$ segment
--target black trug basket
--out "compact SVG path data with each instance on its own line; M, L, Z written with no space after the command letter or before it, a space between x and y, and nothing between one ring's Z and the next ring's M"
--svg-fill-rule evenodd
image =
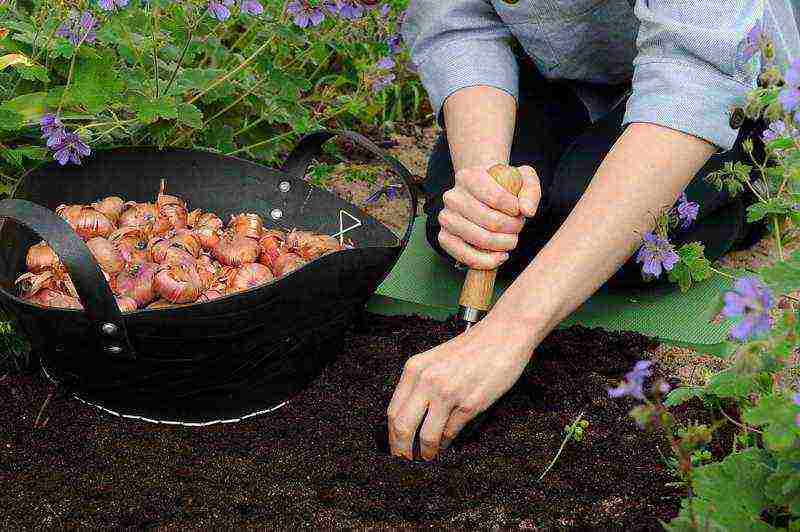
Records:
M345 330L395 264L410 238L418 200L407 168L363 136L353 132L322 130L303 137L279 171L233 157L198 151L125 148L99 152L79 166L46 165L26 176L17 188L14 199L0 201L0 216L6 219L0 228L0 306L18 322L37 353L47 376L77 398L116 415L163 423L202 425L236 421L278 408L309 383L340 351ZM121 314L100 269L85 244L53 210L61 203L85 204L113 194L137 201L152 201L161 179L166 177L169 192L185 199L191 207L215 212L225 219L232 213L259 212L266 224L283 229L299 228L335 235L344 229L356 248L328 254L269 284L203 304ZM355 206L302 180L309 164L327 140L337 135L347 138L378 156L402 178L410 198L409 224L402 239ZM40 239L46 239L68 269L85 310L48 309L21 301L13 290L14 279L25 270L26 250Z

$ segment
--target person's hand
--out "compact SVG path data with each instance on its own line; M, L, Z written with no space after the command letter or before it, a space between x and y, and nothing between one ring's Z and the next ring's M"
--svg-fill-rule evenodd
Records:
M424 460L431 460L455 438L467 422L489 407L516 382L530 358L533 350L527 330L513 331L514 325L507 320L493 321L491 313L470 330L437 347L412 357L406 362L401 377L387 410L390 449L392 454L413 460L413 440L421 422L420 449Z
M437 216L441 227L438 240L443 249L460 263L473 269L491 270L496 268L508 258L508 252L515 248L526 217L532 217L536 212L541 196L541 185L535 170L529 166L520 166L519 170L523 178L523 185L518 198L500 186L488 173L487 168L469 168L460 170L455 176L455 186L443 194L444 207Z

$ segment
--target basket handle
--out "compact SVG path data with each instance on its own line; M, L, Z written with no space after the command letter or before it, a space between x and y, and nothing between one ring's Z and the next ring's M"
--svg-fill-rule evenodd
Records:
M46 208L26 200L16 199L0 200L0 218L7 218L27 227L48 243L67 269L88 317L92 324L93 332L99 340L104 352L110 357L126 359L135 359L135 353L130 343L124 321L113 294L90 250L67 222Z
M313 158L321 153L322 147L326 142L334 137L345 137L380 158L398 174L406 186L410 197L409 222L401 243L404 248L411 236L414 221L417 212L418 196L417 188L408 169L399 161L361 134L347 130L335 130L323 129L303 136L284 162L280 169L296 179L303 179Z

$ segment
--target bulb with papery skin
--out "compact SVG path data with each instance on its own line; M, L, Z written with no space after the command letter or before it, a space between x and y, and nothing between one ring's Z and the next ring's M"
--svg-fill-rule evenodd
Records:
M50 269L63 269L63 266L54 251L43 241L29 248L26 258L26 266L29 272L38 273Z
M111 287L115 294L122 296L127 296L132 298L136 301L138 309L144 307L156 299L157 296L154 285L155 274L161 269L159 265L152 263L144 263L131 266L127 268L114 277L112 276Z
M241 291L263 285L273 280L274 276L269 268L259 263L244 264L233 273L228 280L227 288L232 292Z
M213 250L213 256L224 265L237 267L248 263L252 263L256 261L260 252L258 242L251 238L240 236L225 235Z
M155 278L155 287L158 294L164 299L172 303L188 303L196 301L203 292L202 280L194 266L170 265L161 269L157 274Z
M124 202L121 198L114 196L109 196L98 202L93 203L91 206L106 216L112 223L117 224L124 207Z
M110 235L116 228L113 222L105 215L101 212L91 207L86 206L66 205L61 205L56 210L56 214L64 219L83 240L86 241L97 236L106 237Z
M277 278L288 274L302 267L307 262L300 256L293 253L284 253L275 260L272 270Z
M101 269L111 274L119 273L125 265L125 261L120 251L114 243L107 239L102 237L96 237L89 240L86 244L97 262Z
M195 257L199 257L203 248L201 240L192 230L186 229L178 229L170 239L170 242L174 245L178 245Z
M137 302L133 298L126 296L115 296L116 301L118 307L122 313L128 313L136 311L138 308Z
M45 307L49 307L67 309L84 309L81 303L78 299L49 288L44 288L36 293L24 298L27 302L39 305Z
M262 236L263 224L262 218L258 215L253 213L245 213L234 216L232 216L229 225L230 230L237 235L244 236L255 239L258 239Z
M259 241L260 252L259 259L260 263L272 268L275 260L279 255L283 253L283 245L284 241L274 234L266 233Z

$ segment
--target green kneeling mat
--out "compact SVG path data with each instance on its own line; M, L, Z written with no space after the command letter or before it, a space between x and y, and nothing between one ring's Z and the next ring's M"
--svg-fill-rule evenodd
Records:
M697 284L683 294L676 286L656 287L645 290L611 290L604 286L562 323L560 328L578 324L588 327L598 327L612 331L634 331L669 344L691 348L701 352L722 356L726 355L724 340L731 323L712 324L711 321L720 308L720 294L731 287L730 280L715 274L710 280ZM419 315L444 320L458 311L458 301L465 273L454 269L428 245L425 234L425 215L416 219L412 238L398 262L367 305L367 311L384 315ZM511 281L498 278L495 289L495 299L508 287Z

